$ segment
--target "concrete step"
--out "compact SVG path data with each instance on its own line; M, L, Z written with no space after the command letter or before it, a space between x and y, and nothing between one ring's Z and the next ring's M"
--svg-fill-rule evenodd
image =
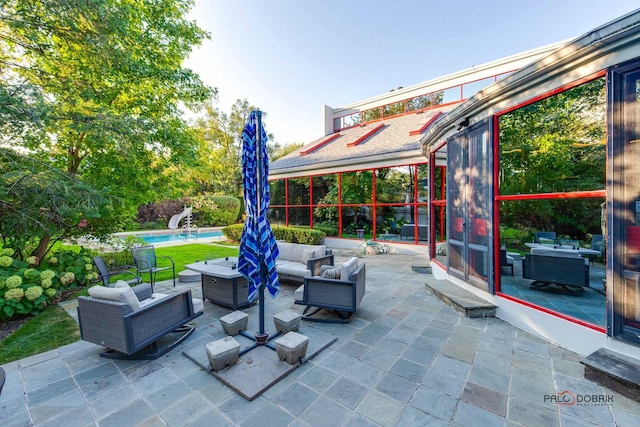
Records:
M601 348L580 361L585 367L585 377L601 385L617 392L633 400L640 401L640 360L615 352L609 349Z
M442 301L460 313L467 317L495 317L497 306L486 300L466 290L447 280L442 280L434 279L426 282L425 286L428 291Z

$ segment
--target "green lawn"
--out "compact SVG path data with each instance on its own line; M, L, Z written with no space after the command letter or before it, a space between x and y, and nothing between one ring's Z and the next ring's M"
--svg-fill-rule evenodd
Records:
M0 341L0 364L5 364L16 360L47 351L78 341L80 337L78 325L63 309L56 305L48 308L25 323L11 335ZM184 269L184 265L200 260L225 257L238 255L238 246L230 245L213 245L193 243L179 246L160 247L156 248L156 256L171 256L176 266L176 274ZM157 274L157 280L171 280L171 271L164 271ZM86 294L86 289L82 289L77 295ZM148 276L142 279L148 282Z

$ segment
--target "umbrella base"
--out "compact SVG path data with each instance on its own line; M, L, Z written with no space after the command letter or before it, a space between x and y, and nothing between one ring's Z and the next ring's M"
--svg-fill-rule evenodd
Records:
M261 345L262 345L266 344L269 339L269 335L268 332L265 331L265 332L261 334L257 332L255 334L255 340L256 344Z

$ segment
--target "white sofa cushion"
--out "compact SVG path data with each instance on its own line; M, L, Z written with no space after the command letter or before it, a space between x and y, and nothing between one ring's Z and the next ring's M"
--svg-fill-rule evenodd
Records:
M293 254L294 244L285 242L277 242L277 246L279 251L279 255L278 259L289 260L289 261L293 260Z
M117 281L115 287L111 288L98 285L90 288L88 290L89 295L94 298L126 303L134 310L140 309L140 303L136 295L128 284L123 281ZM126 287L118 283L120 282L124 283Z
M298 262L290 262L288 263L283 263L276 266L278 274L300 277L311 277L311 272L306 265Z
M349 280L350 277L353 272L357 269L358 265L358 258L356 257L352 257L352 258L345 262L340 266L341 270L340 279L343 280Z

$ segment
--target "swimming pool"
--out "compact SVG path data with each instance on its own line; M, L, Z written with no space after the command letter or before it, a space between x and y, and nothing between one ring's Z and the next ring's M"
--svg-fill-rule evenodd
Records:
M178 242L184 242L185 240L185 234L180 232L165 233L161 233L135 234L135 236L143 239L146 243L151 244ZM201 231L197 233L197 240L195 233L190 233L188 238L186 241L193 242L208 240L206 241L221 239L224 235L219 229L214 231Z

